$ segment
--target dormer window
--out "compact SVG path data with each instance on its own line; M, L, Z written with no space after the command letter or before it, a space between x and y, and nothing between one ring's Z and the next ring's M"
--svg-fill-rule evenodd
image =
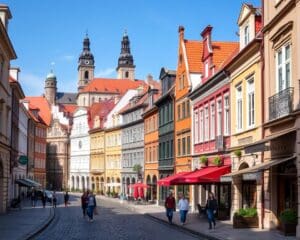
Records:
M246 46L249 42L250 37L249 34L250 34L249 31L249 25L246 25L244 29L244 46Z

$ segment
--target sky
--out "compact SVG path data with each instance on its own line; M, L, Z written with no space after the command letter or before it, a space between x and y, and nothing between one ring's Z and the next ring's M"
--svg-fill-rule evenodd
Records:
M136 67L135 75L137 79L145 79L148 74L152 74L154 78L158 80L161 67L176 69L178 48L178 26L185 26L185 39L201 40L200 33L208 24L213 25L213 34L212 39L218 41L238 41L237 31L238 31L237 21L243 1L239 0L128 0L42 0L4 0L0 2L8 5L13 16L9 24L9 35L18 56L17 60L12 61L11 66L20 68L20 82L26 95L30 96L43 94L44 82L47 75L52 68L57 77L58 85L58 91L71 92L77 92L77 62L82 49L82 42L87 31L91 42L91 49L95 59L95 77L117 78L116 69L121 47L121 41L125 29L127 30L131 44L131 51L133 55ZM250 0L246 1L256 6L261 6L261 0Z

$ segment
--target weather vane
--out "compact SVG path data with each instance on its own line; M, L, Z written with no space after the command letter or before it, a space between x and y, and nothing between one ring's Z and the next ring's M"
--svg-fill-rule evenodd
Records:
M50 64L51 66L51 70L50 70L53 74L55 62L51 62Z

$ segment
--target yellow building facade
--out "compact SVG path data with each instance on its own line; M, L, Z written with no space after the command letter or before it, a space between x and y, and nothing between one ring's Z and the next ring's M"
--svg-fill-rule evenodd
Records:
M98 192L96 193L104 194L105 192L105 151L104 153L105 147L105 133L103 129L94 129L90 131L90 135L91 139L90 144L91 149L90 150L90 172L91 186L92 190Z
M106 194L109 195L115 195L120 194L121 190L121 134L121 129L118 127L113 128L105 129L105 160L106 164L105 173L106 179L105 177Z

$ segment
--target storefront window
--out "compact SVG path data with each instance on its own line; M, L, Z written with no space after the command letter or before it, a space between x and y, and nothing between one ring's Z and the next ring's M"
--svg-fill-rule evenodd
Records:
M243 181L242 186L242 204L243 208L247 208L251 207L252 208L256 208L257 199L256 186L256 181Z
M177 188L177 197L179 193L183 193L188 200L189 200L189 196L190 192L189 189L189 185L178 185Z

